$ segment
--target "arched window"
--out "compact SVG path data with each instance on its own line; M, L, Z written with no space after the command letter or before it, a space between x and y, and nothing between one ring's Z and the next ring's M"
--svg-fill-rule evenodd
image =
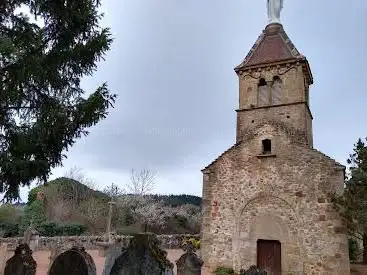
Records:
M264 78L261 78L258 85L258 89L259 93L258 98L258 105L260 106L269 105L270 103L270 93L269 88Z
M272 84L272 104L275 105L281 104L281 102L283 86L281 79L277 76L274 76Z

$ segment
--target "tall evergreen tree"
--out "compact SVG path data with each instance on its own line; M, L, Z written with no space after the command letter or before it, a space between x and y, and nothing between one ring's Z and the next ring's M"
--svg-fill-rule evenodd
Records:
M355 145L354 150L347 162L350 166L350 172L345 182L345 189L342 196L335 198L335 204L344 218L349 232L353 236L362 240L363 240L363 263L367 264L367 143L360 138Z
M83 96L86 92L80 85L82 77L92 75L99 61L109 49L112 41L109 29L100 27L100 21L103 15L97 11L100 5L100 0L7 0L0 2L0 167L0 192L5 192L5 199L10 200L19 198L19 186L28 185L35 180L42 182L46 182L52 168L61 165L65 157L64 153L82 136L88 134L87 129L105 118L115 101L116 95L110 93L105 82L94 91L88 91L89 97Z

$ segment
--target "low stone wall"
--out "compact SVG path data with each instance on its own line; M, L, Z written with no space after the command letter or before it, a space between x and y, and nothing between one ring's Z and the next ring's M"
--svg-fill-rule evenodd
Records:
M64 247L70 248L75 245L82 246L88 250L94 250L100 248L100 243L104 243L108 242L108 237L104 236L74 236L52 237L42 237L42 236L38 238L36 250L48 250L54 245L60 244ZM199 235L192 235L179 234L175 235L157 235L157 237L161 242L161 247L165 249L179 249L183 239L188 238L199 238ZM0 238L0 244L7 243L10 250L15 248L15 247L24 240L21 236L17 238ZM123 235L117 235L119 236L114 236L113 240L120 242L126 246L129 242L131 236Z

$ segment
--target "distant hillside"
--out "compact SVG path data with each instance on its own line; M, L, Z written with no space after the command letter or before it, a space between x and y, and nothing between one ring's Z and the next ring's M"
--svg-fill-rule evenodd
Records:
M21 217L22 224L18 224L18 229L2 235L12 235L21 234L21 229L25 228L31 224L45 236L88 233L89 234L99 234L106 231L106 219L110 208L108 202L112 199L109 195L103 192L95 190L80 182L66 177L61 177L39 186L30 190L26 206L17 205L18 212ZM117 233L137 233L146 228L150 231L156 233L176 234L183 233L198 233L200 229L202 199L197 196L183 194L179 195L146 195L142 197L130 194L125 194L116 199L116 203L113 208L111 226ZM2 223L5 230L8 223L0 218L0 234Z
M191 204L196 206L201 207L202 202L202 198L197 196L181 194L182 195L151 195L155 200L162 201L165 205L174 207L181 206L187 204Z
M94 190L83 184L75 180L69 178L61 177L47 183L46 185L42 185L35 188L30 191L28 199L29 200L28 204L35 200L38 192L43 190L44 192L48 189L56 189L60 197L66 200L75 199L79 202L93 197L97 199L105 201L110 200L110 197L106 194L98 190ZM155 201L163 202L163 204L167 206L176 207L181 206L187 204L191 204L200 207L202 202L202 198L197 196L184 194L178 195L164 195L156 194L154 195L146 195L145 197L151 198Z
M91 194L96 197L100 199L109 199L109 196L100 191L92 189L85 185L75 180L69 178L61 177L47 183L47 186L58 185L60 190L62 190L65 194L69 194L77 191L81 199L85 199L88 195L89 198Z
M61 177L51 181L44 185L41 185L31 190L28 195L28 200L27 205L31 204L37 198L37 194L41 191L44 193L49 193L47 192L53 191L54 193L58 193L58 198L66 201L73 200L79 203L92 197L96 198L100 200L105 201L109 200L109 196L100 191L94 190L83 184L75 180L69 178Z

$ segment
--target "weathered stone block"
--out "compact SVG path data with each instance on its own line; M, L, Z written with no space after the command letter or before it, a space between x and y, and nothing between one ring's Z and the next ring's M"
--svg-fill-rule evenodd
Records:
M0 247L0 272L2 272L4 270L6 262L7 257L8 245L7 243L2 243Z
M177 275L200 275L203 263L202 259L198 257L197 253L191 252L187 252L181 256L176 262L177 270Z
M37 264L35 260L34 260L32 256L32 252L27 244L20 244L15 250L14 256L9 259L6 263L4 273L4 275L35 275L36 273Z
M133 237L128 247L127 248L123 248L116 246L111 249L107 258L103 275L149 275L153 274L162 275L173 275L173 264L166 259L167 252L160 249L159 242L154 234L145 233L147 234L138 234Z

